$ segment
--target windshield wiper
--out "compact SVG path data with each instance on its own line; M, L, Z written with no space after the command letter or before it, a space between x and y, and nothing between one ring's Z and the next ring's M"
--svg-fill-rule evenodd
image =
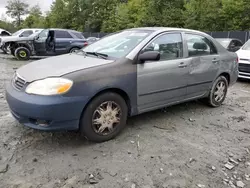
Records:
M108 55L106 54L101 53L97 52L84 52L87 54L96 56L101 58L106 59L108 58Z

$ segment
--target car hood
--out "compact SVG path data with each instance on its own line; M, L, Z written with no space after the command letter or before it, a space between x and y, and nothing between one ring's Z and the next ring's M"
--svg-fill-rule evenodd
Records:
M240 49L240 50L236 52L239 58L242 59L249 59L250 61L250 50L244 50Z
M67 54L65 55L57 56L40 60L33 62L22 67L17 70L18 75L20 75L27 82L32 82L36 80L44 79L50 77L60 77L66 74L67 74L84 69L87 69L95 67L100 66L114 62L114 60L107 60L98 58L90 57L78 54Z

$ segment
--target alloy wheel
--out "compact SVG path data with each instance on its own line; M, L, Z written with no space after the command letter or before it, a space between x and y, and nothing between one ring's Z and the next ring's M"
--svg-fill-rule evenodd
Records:
M219 102L224 99L224 98L226 94L226 84L222 81L221 81L217 83L214 94L214 100L217 102Z
M94 111L92 119L92 126L95 132L100 135L105 136L103 135L108 135L114 132L117 127L120 123L121 118L122 114L121 108L118 104L113 101L108 101L103 103Z

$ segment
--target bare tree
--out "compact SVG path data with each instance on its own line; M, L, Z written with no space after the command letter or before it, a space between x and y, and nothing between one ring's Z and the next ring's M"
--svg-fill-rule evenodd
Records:
M7 12L6 12L11 18L15 19L16 25L19 27L21 25L22 17L23 16L27 14L28 14L29 6L29 5L22 0L8 0L8 5L6 6Z

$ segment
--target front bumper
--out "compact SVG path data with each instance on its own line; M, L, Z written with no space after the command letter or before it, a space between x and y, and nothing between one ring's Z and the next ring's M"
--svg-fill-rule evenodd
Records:
M82 111L87 103L89 97L75 97L53 96L46 96L30 95L22 91L19 91L13 88L12 84L7 84L6 91L6 99L10 108L12 115L22 124L29 127L40 130L54 131L55 130L75 130L79 129L79 123Z
M239 62L239 78L250 79L250 63L245 63Z

